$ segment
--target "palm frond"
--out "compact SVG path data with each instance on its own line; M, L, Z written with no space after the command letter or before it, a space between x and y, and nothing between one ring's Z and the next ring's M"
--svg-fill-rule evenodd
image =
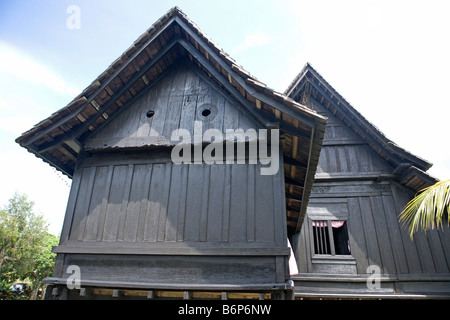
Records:
M450 180L437 182L437 183L420 191L405 207L399 216L400 222L404 225L409 225L409 234L412 240L413 238L413 234L419 230L419 228L425 231L434 229L435 228L443 228L443 224L444 220L447 220L447 225L449 221L450 203Z

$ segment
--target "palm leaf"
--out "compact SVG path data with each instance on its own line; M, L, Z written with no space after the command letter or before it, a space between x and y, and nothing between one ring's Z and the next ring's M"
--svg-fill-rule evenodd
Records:
M447 219L447 225L449 221L450 203L450 180L446 180L438 182L433 185L422 190L408 203L400 214L399 217L403 225L409 225L409 234L412 240L413 238L413 234L420 229L425 231L436 228L443 228L443 221Z

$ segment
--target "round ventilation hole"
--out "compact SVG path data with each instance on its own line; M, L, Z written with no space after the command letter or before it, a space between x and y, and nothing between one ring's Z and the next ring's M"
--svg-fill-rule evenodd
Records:
M150 110L146 113L147 118L150 118L154 116L155 112L156 111Z
M207 117L208 116L211 114L211 110L209 109L204 109L201 113L203 117Z

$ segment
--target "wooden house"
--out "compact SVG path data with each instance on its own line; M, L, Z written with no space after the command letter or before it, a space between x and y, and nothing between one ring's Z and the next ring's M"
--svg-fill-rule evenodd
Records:
M53 277L47 279L47 299L114 298L231 298L235 297L280 299L292 296L293 288L288 266L290 252L287 239L294 237L301 229L318 162L326 121L324 117L290 98L267 87L246 71L225 53L175 6L154 24L96 79L70 103L20 136L16 141L26 149L73 179L59 246L54 248L57 258ZM280 165L272 174L261 174L267 166L267 157L260 156L265 144L257 144L257 157L237 157L239 149L250 150L255 142L266 142L267 154ZM217 161L200 157L217 138L217 133L224 135L222 146L227 152L220 156L219 148L209 154ZM178 147L177 129L192 137L185 148L176 152L185 162L175 163L173 151ZM249 134L242 139L227 136L228 129ZM210 128L215 135L213 139L205 134ZM189 163L191 149L195 163Z
M293 234L292 243L300 274L292 276L295 286L295 298L450 298L450 230L447 226L443 231L432 230L426 234L418 233L411 241L406 230L398 221L398 216L405 204L421 189L438 181L425 172L432 166L428 162L406 151L388 139L349 104L311 65L307 64L290 85L285 94L316 111L328 119L314 184L310 195L307 213L300 232Z

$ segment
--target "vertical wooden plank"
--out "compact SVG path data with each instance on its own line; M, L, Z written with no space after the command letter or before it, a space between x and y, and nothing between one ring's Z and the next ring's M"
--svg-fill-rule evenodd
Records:
M247 185L247 210L246 208L247 219L246 224L247 228L246 232L247 238L247 242L255 242L255 170L256 166L254 165L247 165L247 179L246 177Z
M380 162L381 160L377 153L373 152L373 150L369 150L369 163L370 171L374 172L378 172L382 169L381 168Z
M107 212L109 197L111 186L112 178L114 170L114 166L110 165L112 166L108 166L105 182L104 180L104 188L102 192L101 191L102 197L102 201L101 205L98 219L97 236L97 241L102 241L104 232L105 220L106 220Z
M224 130L229 129L238 129L239 127L239 112L237 108L227 99L225 99L224 102L224 124L223 126Z
M101 216L102 210L102 206L105 196L105 188L109 189L109 185L105 185L108 179L109 173L109 168L105 166L101 167L97 167L93 188L89 213L87 219L85 231L84 240L91 241L96 241L98 233L98 228Z
M139 126L141 113L140 114L141 107L145 100L142 100L141 97L136 100L130 103L123 112L121 112L117 118L111 120L115 122L114 126L106 126L104 127L111 127L107 129L110 133L110 136L106 136L105 138L111 138L109 137L119 138L132 137L136 136L137 131Z
M273 243L275 239L275 231L273 223L267 223L267 221L273 221L273 210L274 206L272 177L267 175L260 175L260 169L261 165L258 163L256 170L256 186L258 186L258 192L256 192L255 207L256 216L255 229L256 232L255 237L257 242L268 243Z
M339 159L340 172L347 172L349 171L348 167L348 163L346 151L345 146L337 146L338 159Z
M177 241L184 241L185 220L186 218L186 209L185 211L186 206L187 190L189 165L178 165L181 166L181 178L179 182L181 188L180 192L179 205L178 213L177 234Z
M239 121L238 124L238 128L242 129L246 131L251 128L256 130L259 127L253 119L248 116L247 112L243 111L246 110L241 106L237 104L236 103L235 108L238 112Z
M173 81L171 85L169 97L168 98L169 102L167 108L162 134L165 137L170 140L172 132L176 129L178 129L178 125L179 125L185 87L185 83L187 72L188 72L186 67L182 65L177 68L174 72L175 72Z
M205 242L203 241L207 241L208 219L208 209L209 205L208 201L209 197L210 175L211 165L210 165L204 163L201 165L204 172L202 185L201 192L201 205L199 233L199 240Z
M170 192L168 201L167 214L167 219L165 233L165 241L177 241L177 230L178 222L180 207L180 201L182 197L182 193L185 189L182 184L182 171L183 165L172 165L171 168L172 173L171 174Z
M426 235L422 232L417 232L414 236L414 242L416 245L423 273L435 273L436 271L434 260L431 252L431 248Z
M401 226L397 219L397 224L400 230L400 235L403 241L403 247L405 251L405 256L408 264L408 268L410 273L421 273L422 269L421 264L419 259L419 255L414 241L412 241L407 233L406 229ZM396 214L397 215L401 212L404 205L408 202L410 198L408 194L404 192L403 188L398 185L391 185L391 189L393 194L393 201Z
M164 188L164 164L153 164L152 172L152 176L151 180L147 207L144 237L144 241L157 242L159 221L162 203L161 204L161 200L163 196Z
M438 230L431 230L433 231L427 232L427 238L430 245L431 251L431 252L436 270L437 273L447 273L450 271L449 270L441 242L441 240L439 235L440 231Z
M333 234L331 223L331 220L327 220L327 229L329 241L329 247L330 245L329 251L333 257L336 253L335 250L335 246ZM324 230L325 232L325 227Z
M130 164L128 167L126 178L124 186L123 196L120 210L118 226L117 235L117 241L123 241L124 237L124 233L125 225L128 214L128 209L127 211L128 206L131 189L132 179L133 179L134 165Z
M154 110L155 112L152 118L149 136L162 136L163 134L164 123L165 121L168 107L170 90L171 90L172 83L176 78L176 74L173 69L160 80L155 88L156 94L153 101L148 101L148 106L154 106Z
M370 170L369 156L368 151L368 147L365 145L359 145L355 148L357 148L357 155L359 160L360 172L369 172Z
M96 169L95 167L87 167L83 169L83 176L80 187L80 191L78 195L77 204L75 208L69 240L75 240L82 241L83 239L87 216L88 214L94 181Z
M223 130L223 126L224 108L225 98L221 93L216 90L212 89L214 90L211 90L211 94L210 101L211 105L217 109L217 113L213 119L208 119L207 124L205 127L207 129L211 128L216 129L222 132L226 132L224 131Z
M392 248L396 267L398 273L408 273L409 271L404 248L403 240L401 236L401 231L398 224L396 211L395 210L395 206L393 202L393 196L389 195L383 195L382 199L384 210L388 233L391 240L390 244Z
M328 162L329 168L328 166L329 171L327 172L338 172L337 163L336 151L334 146L327 146L325 147L327 154Z
M279 162L279 168L277 173L269 176L272 181L273 197L273 215L275 238L275 242L277 246L287 247L287 227L286 214L285 193L285 188L284 179L281 175L284 170L280 169L284 167L283 160L282 152L274 150L274 152L278 152Z
M138 127L136 133L136 137L146 137L150 135L150 131L151 127L154 117L147 117L147 113L150 111L158 112L156 103L157 95L157 86L153 88L150 88L147 94L142 97L142 101L140 105L140 109L138 110L139 118Z
M306 255L303 259L307 260L306 261L305 265L307 272L312 272L312 256L314 255L313 240L313 236L311 219L307 218L306 220L305 218L304 228L305 234L301 237L304 237L304 246Z
M357 264L358 274L362 274L366 273L367 268L369 265L367 254L366 242L364 236L364 232L363 225L361 215L361 210L358 198L354 197L348 197L347 200L349 216L347 223L350 244L351 254L355 259Z
M374 214L371 205L369 197L359 197L359 202L360 204L363 229L364 236L365 236L368 258L369 265L375 265L379 266L384 271L384 267L382 264L378 242L378 240L374 224L373 217Z
M197 103L199 91L199 83L200 79L195 73L190 70L186 75L185 82L185 91L182 104L180 119L179 124L179 128L188 130L193 137L193 132L196 110Z
M439 230L437 233L439 234L440 239L444 253L447 264L447 266L450 270L450 227L444 223L444 225L443 230Z
M214 164L211 165L209 193L209 197L208 202L209 202L208 211L208 224L207 237L208 241L213 242L222 242L222 232L224 204L225 180L225 165Z
M82 175L83 169L77 168L74 173L71 188L69 195L63 226L60 238L60 244L65 244L68 240L72 224L73 218L78 196L80 184L82 179Z
M107 211L104 228L103 235L103 241L117 241L119 221L121 213L122 202L124 195L124 188L128 171L128 166L121 165L119 166L115 166L111 183L111 187L109 197Z
M159 200L160 204L160 209L158 221L158 228L157 241L164 241L165 237L166 224L167 218L167 211L169 195L170 191L171 173L171 169L172 163L166 163L162 165L162 170L163 178L161 186L161 195Z
M388 228L385 220L384 213L384 209L382 204L381 197L377 196L370 197L372 210L373 210L373 217L375 229L377 236L383 267L382 271L386 274L396 274L397 270L395 264L391 246L392 241L390 238L390 234L387 232Z
M345 147L347 151L348 159L348 163L347 163L349 171L350 172L358 172L359 170L358 159L356 155L356 149L355 151L356 146L352 145L348 145L350 146L345 146Z
M317 169L317 173L329 172L327 170L328 166L326 156L326 151L324 151L325 147L323 147L320 152L319 159L319 161Z
M246 183L247 174L246 169L246 165L233 165L231 168L231 193L230 216L229 242L244 242L246 239L246 209L247 191L245 187ZM273 221L272 219L268 221Z
M231 166L233 165L224 164L225 171L224 180L224 188L223 195L224 193L223 202L223 209L222 214L223 212L222 223L222 241L227 242L229 241L230 214L230 208L231 186Z
M132 182L130 190L130 195L127 210L124 232L123 240L129 242L133 242L137 241L138 237L139 218L141 214L143 201L144 199L147 200L148 192L148 187L150 183L149 170L147 165L135 165L133 175Z
M186 207L186 211L185 226L184 235L185 241L191 241L195 242L199 241L200 231L200 219L202 203L201 204L202 197L201 192L201 188L199 188L203 182L203 177L204 173L202 164L193 164L189 166L187 190Z
M307 223L307 219L305 219L300 232L297 233L292 236L292 246L296 261L299 272L300 273L308 273L309 271L307 265L307 258L308 260L306 249L306 240L305 231Z
M150 192L150 187L152 178L153 168L153 164L142 165L142 168L145 172L143 176L143 180L144 186L142 192L143 195L140 204L136 240L140 242L143 242L145 238L146 227L149 202Z

